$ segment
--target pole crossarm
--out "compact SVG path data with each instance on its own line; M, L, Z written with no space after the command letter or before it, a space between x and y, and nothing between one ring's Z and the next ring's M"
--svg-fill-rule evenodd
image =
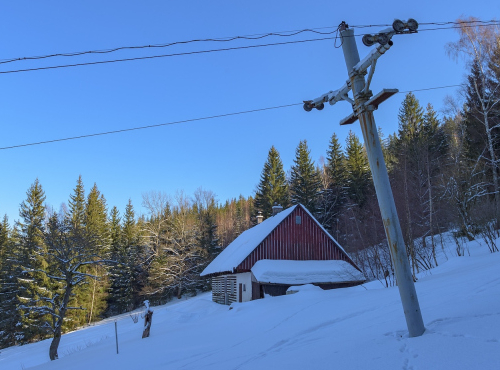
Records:
M386 100L400 91L397 89L383 89L383 90L371 98L367 101L360 104L355 110L356 113L353 113L348 116L340 121L340 126L354 123L358 118L359 113L365 110L374 110L378 109L378 106Z
M370 70L367 84L365 85L365 89L359 92L363 94L368 98L372 95L369 88L377 59L385 53L393 44L390 40L395 33L396 32L391 32L387 43L379 46L371 51L366 57L354 66L348 76L363 74L364 75L370 66ZM328 92L315 99L304 101L304 108L306 111L310 111L314 108L321 111L324 107L324 103L328 102L332 106L342 100L349 102L353 106L355 101L349 97L348 93L352 90L350 81L347 81L342 87L336 90Z
M315 108L321 111L324 107L324 103L329 102L330 105L335 105L338 101L345 100L354 105L354 101L348 97L348 93L351 89L347 81L342 87L336 90L326 93L315 99L311 100L304 101L304 108L307 112Z
M390 38L386 45L380 45L374 49L373 49L361 60L353 67L349 75L356 73L362 73L366 72L369 67L388 50L389 50L393 43ZM393 33L390 37L392 38Z

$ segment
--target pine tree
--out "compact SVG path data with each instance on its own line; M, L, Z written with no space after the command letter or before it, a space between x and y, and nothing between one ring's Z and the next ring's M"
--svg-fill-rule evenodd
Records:
M287 179L279 153L273 145L269 151L267 159L261 174L259 185L258 185L255 197L255 209L257 212L261 212L265 219L272 215L272 208L275 203L281 205L285 208L289 206L289 193Z
M367 157L363 146L356 135L350 130L346 142L346 177L348 195L353 202L362 208L366 200L370 184L370 171Z
M310 152L307 146L307 141L305 140L300 142L296 150L296 157L294 160L294 164L291 169L290 182L291 203L296 204L300 203L308 209L313 215L317 215L321 184L320 175L315 167L313 162L310 157Z

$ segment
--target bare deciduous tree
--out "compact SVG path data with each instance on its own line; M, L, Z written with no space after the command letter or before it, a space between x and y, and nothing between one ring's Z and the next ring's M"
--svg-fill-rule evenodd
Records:
M48 263L46 268L33 271L45 274L50 279L53 288L49 290L44 290L44 293L26 303L21 307L28 314L33 314L44 319L42 326L52 332L53 338L49 351L49 356L52 361L58 358L57 350L61 339L63 324L68 310L83 309L82 307L70 307L72 294L75 287L85 284L90 279L97 279L97 277L82 271L87 266L95 266L113 262L101 259L97 252L96 244L91 236L82 228L74 229L66 222L53 213L45 227L41 231L43 235L46 248L39 248L37 252L43 256Z
M499 163L495 150L495 138L493 134L494 130L500 128L500 123L493 120L493 115L498 114L500 102L500 82L495 72L492 68L492 61L499 47L500 37L498 26L483 26L477 18L471 17L463 19L458 19L459 27L459 41L448 43L447 48L449 55L455 58L463 57L473 73L469 80L469 86L464 89L464 93L477 102L477 104L469 104L469 113L484 126L484 132L486 137L485 148L489 156L481 156L490 164L492 173L496 212L497 219L500 211L500 200Z

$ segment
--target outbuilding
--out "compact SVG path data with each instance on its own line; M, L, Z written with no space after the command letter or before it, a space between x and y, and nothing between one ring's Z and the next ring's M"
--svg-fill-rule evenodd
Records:
M361 271L341 246L321 225L304 206L298 204L282 211L279 206L273 207L274 215L241 234L208 265L200 275L212 277L212 298L214 302L225 304L236 302L244 302L265 297L267 295L274 296L286 294L286 290L292 285L313 284L325 289L331 289L358 285L366 281Z

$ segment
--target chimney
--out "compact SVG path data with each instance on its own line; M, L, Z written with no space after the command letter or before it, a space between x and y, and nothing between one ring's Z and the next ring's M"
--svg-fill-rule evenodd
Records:
M258 224L262 223L263 219L263 216L261 211L259 211L257 217L256 215L257 220L257 224Z
M272 212L273 216L277 215L279 213L283 210L283 208L280 204L279 206L275 201L273 208L272 206Z

